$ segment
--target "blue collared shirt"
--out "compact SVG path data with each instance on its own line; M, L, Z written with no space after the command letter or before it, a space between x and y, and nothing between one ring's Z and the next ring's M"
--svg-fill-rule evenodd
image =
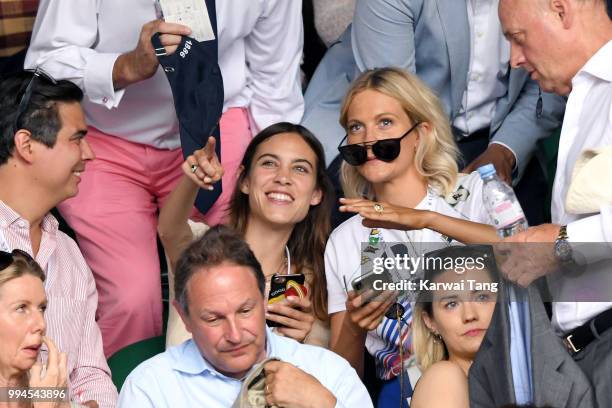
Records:
M204 359L193 340L189 340L140 364L128 377L121 390L118 407L132 408L163 407L231 407L238 395L242 384L241 380L228 377L218 372ZM370 397L355 371L343 358L328 350L319 347L301 344L291 339L278 336L266 327L267 343L267 357L275 357L292 364L313 376L337 398L337 408L373 407Z
M510 345L510 351L512 374L516 403L520 405L533 403L533 391L531 357L531 325L529 308L529 304L525 293L516 291L514 287L509 287L509 311L510 333L511 338Z

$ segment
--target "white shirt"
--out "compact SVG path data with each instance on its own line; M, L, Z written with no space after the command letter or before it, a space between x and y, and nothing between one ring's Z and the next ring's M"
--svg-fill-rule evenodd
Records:
M220 373L208 362L204 359L195 343L190 339L182 344L171 348L166 351L140 364L127 378L121 390L118 407L132 408L165 407L231 407L241 390L242 380L228 377ZM314 377L337 398L336 408L373 407L372 403L365 387L354 370L347 361L330 351L320 347L301 344L294 340L274 334L270 329L266 327L267 345L267 357L276 357L295 366Z
M435 231L429 229L406 231L383 229L372 229L362 226L362 216L356 215L336 228L331 234L325 250L325 267L328 295L328 314L346 311L347 290L352 290L351 282L362 274L362 248L362 243L372 242L373 230L381 231L379 235L383 242L390 245L400 242L405 243L410 257L417 257L433 249L450 244L449 239ZM490 223L489 215L484 207L482 193L483 183L478 173L474 172L468 175L464 174L459 175L453 197L445 198L435 195L430 187L428 194L415 208L434 211L451 217L460 218L482 223ZM394 321L385 317L375 330L368 332L366 340L366 348L375 358L380 378L392 378L390 371L394 366L393 359L397 358L398 329ZM407 301L407 320L411 319L411 312Z
M509 69L509 64L510 51L509 42L504 38L498 16L498 6L499 0L471 0L466 2L468 18L470 29L470 55L469 68L466 86L462 99L461 111L452 123L455 127L468 135L478 130L489 126L493 118L497 101L507 93L508 82L506 75Z
M506 94L508 87L508 83L506 75L509 69L510 51L510 45L503 35L497 11L499 0L471 0L467 2L468 19L470 26L470 66L461 105L461 110L453 122L455 127L468 135L491 124L495 110L497 100Z
M41 0L30 46L25 63L26 68L41 67L55 79L69 79L82 88L86 96L83 104L89 124L105 132L131 141L168 149L179 148L178 126L170 86L161 67L151 79L114 91L112 79L113 66L119 55L136 48L142 25L157 18L153 0ZM248 107L257 130L282 120L299 123L303 113L303 102L299 72L303 43L301 0L223 0L216 2L218 27L219 63L223 77L225 96L224 110L233 107Z
M572 90L568 99L559 144L556 175L553 187L552 206L551 210L553 223L567 225L569 241L574 243L589 242L612 243L612 204L602 205L599 214L568 214L565 210L565 199L570 182L574 165L581 152L588 149L612 145L612 41L608 41L585 65L572 80ZM601 312L612 307L611 302L571 302L571 297L587 288L605 288L609 291L612 286L612 270L599 263L590 266L587 272L578 277L566 277L560 274L550 276L549 283L554 300L565 300L554 304L553 323L560 332L566 332L584 323ZM601 177L612 177L611 173ZM606 297L599 297L610 299L609 292Z

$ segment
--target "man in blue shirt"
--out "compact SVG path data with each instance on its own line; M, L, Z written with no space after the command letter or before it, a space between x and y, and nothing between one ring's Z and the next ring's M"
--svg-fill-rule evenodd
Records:
M211 229L185 251L178 263L175 276L176 309L194 338L144 362L131 373L121 391L118 407L231 407L241 391L242 381L257 364L268 358L280 359L265 364L265 399L267 405L282 407L373 407L369 395L355 372L345 360L326 349L302 344L275 334L265 326L264 286L265 279L260 265L246 243L227 227L219 226Z

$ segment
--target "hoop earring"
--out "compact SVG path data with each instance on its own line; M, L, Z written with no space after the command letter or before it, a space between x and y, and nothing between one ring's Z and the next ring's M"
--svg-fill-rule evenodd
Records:
M431 332L431 334L433 338L434 343L441 343L443 340L440 334L436 332Z

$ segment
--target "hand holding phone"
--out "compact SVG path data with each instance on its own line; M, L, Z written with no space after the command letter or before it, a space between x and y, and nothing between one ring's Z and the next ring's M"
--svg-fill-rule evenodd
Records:
M382 283L390 283L393 281L390 273L386 269L381 273L376 273L370 271L360 275L351 281L352 291L348 293L348 298L346 302L346 310L351 323L361 329L367 331L375 329L381 321L387 309L394 303L398 292L386 290L382 290Z
M376 288L382 288L382 283L390 283L393 281L390 273L386 269L381 273L375 273L371 271L359 276L352 280L351 285L357 295L364 295L364 304L374 299L378 295L382 294L383 290ZM365 296L367 294L370 296Z
M307 297L307 288L304 286L305 278L304 274L292 274L286 275L274 274L271 279L270 290L268 298L268 305L279 302L285 299L289 296L295 296L299 298L303 298Z
M273 275L271 283L268 301L267 319L266 321L269 327L276 327L277 332L298 341L303 341L310 331L314 322L314 318L312 311L311 303L307 295L307 289L304 285L305 278L303 274L294 274L290 275Z

